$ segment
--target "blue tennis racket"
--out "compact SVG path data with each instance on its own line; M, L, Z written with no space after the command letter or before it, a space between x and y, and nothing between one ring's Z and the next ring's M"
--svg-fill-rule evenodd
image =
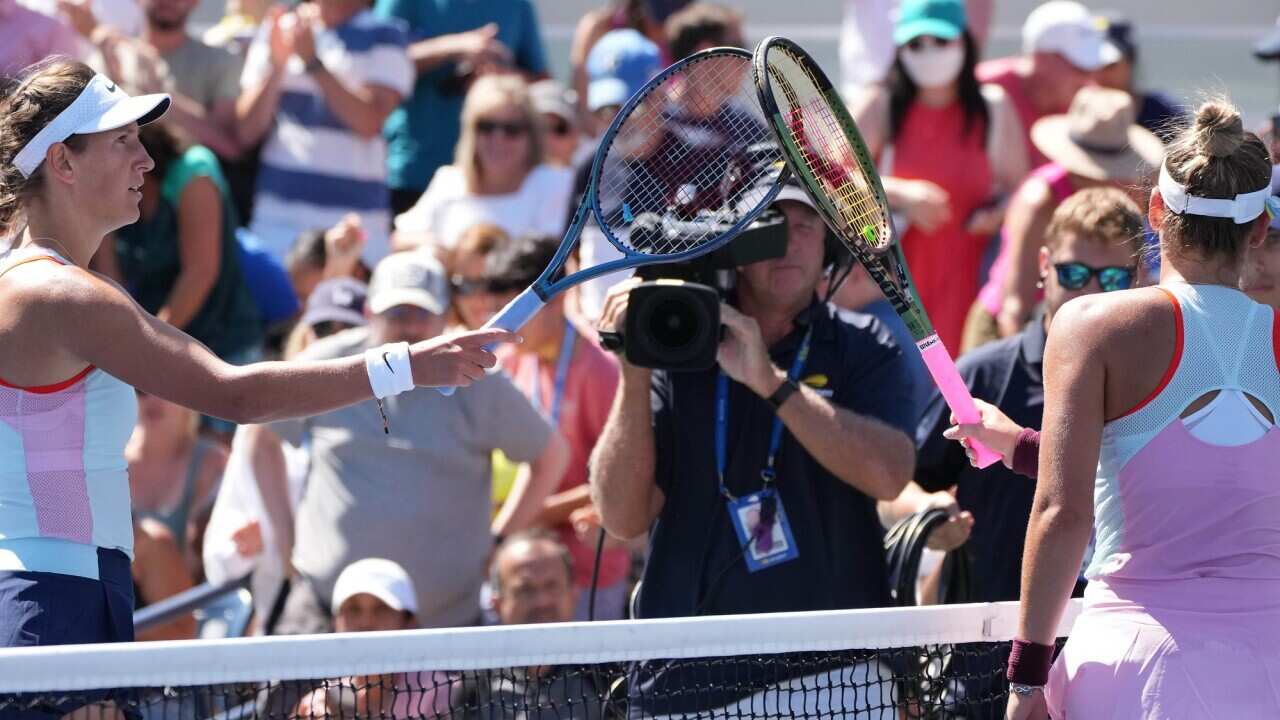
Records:
M554 258L533 284L494 316L485 326L517 331L554 296L578 284L609 273L645 265L688 260L722 247L754 220L776 196L787 164L759 104L751 71L751 54L739 48L714 48L693 55L665 69L628 100L604 134L594 157L588 184ZM622 252L622 257L565 275L563 269L589 217L593 216L607 240ZM438 388L448 396L454 388Z

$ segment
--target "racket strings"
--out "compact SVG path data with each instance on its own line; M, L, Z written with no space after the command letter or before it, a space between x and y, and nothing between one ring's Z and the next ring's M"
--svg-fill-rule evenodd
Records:
M781 91L781 108L791 141L799 150L806 166L827 192L829 201L844 226L844 234L849 238L872 248L884 247L890 239L886 209L881 206L873 186L823 92L808 70L785 51L775 50L785 60L769 64L770 76Z
M594 201L606 236L625 250L649 255L667 255L690 252L720 239L729 225L759 208L769 196L786 164L757 101L748 56L725 53L688 64L674 71L631 104L597 167Z

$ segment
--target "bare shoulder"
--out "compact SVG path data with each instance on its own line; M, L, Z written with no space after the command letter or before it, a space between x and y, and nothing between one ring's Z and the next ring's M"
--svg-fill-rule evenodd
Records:
M1014 204L1022 207L1033 212L1041 212L1047 208L1051 211L1054 206L1052 202L1053 198L1052 190L1047 182L1037 176L1033 176L1028 178L1019 185L1014 197Z
M1176 321L1174 307L1164 292L1155 286L1108 293L1100 293L1075 298L1063 305L1053 319L1046 352L1061 357L1062 353L1098 361L1108 368L1122 371L1138 385L1144 384L1144 368L1163 370L1172 356L1176 337Z
M120 287L100 274L72 265L41 262L28 264L6 274L3 279L5 302L11 307L40 315L70 311L82 311L118 303L127 305L132 302Z
M1095 337L1104 341L1130 337L1147 325L1159 322L1161 316L1167 315L1172 319L1172 306L1164 292L1156 287L1146 287L1108 293L1097 293L1074 298L1063 305L1054 317L1052 328L1052 334L1070 334L1078 338Z

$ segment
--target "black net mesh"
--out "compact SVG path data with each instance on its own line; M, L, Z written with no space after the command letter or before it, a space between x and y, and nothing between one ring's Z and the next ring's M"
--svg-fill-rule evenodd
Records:
M204 719L329 717L340 718L843 718L875 720L1002 718L1008 690L1002 676L1020 613L1016 602L809 612L255 638L0 649L0 719L33 718L192 720ZM1058 628L1064 637L1081 610L1078 599L1070 602Z
M752 717L893 719L908 718L1002 718L1007 688L1002 678L1008 643L966 643L893 648L873 651L803 652L712 658L545 665L458 671L430 670L379 674L353 674L346 677L183 686L114 688L109 690L0 693L0 718L130 718L193 720L200 718L620 718L625 717L742 718Z

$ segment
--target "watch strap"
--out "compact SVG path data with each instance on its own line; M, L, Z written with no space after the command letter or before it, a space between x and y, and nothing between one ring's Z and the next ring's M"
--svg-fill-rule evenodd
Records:
M795 380L788 378L766 399L775 410L780 409L783 404L796 392L800 389Z

